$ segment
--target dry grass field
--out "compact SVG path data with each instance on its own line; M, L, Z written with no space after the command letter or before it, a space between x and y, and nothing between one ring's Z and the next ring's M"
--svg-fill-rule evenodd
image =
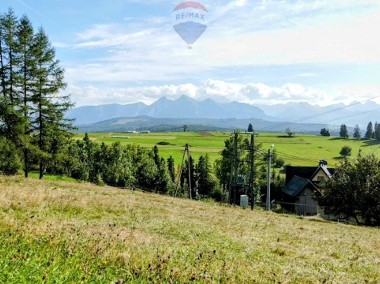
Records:
M252 211L220 204L179 199L136 191L123 190L78 183L39 180L0 176L0 283L380 283L380 229L361 227L330 222L319 219L277 214L256 209Z

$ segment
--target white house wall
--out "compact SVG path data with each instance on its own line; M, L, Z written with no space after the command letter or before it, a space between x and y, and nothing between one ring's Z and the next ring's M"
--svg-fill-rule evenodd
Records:
M318 182L326 179L327 177L326 173L321 169L314 175L314 176L312 180L314 182Z

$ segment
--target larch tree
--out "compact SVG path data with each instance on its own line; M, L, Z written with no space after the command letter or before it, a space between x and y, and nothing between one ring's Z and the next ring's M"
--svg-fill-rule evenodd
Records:
M33 130L35 134L35 142L38 147L39 177L42 179L49 162L53 158L57 156L61 143L65 143L71 136L70 132L73 128L71 120L65 119L64 115L73 105L70 101L68 96L64 96L59 93L66 85L63 80L64 78L64 71L59 65L59 61L55 59L55 50L51 45L46 34L41 27L35 35L35 40L34 53L36 57L36 71L35 69L36 80L32 100L34 108L32 114L33 118L32 123Z
M5 139L5 143L12 144L5 148L10 149L15 149L4 156L5 159L14 160L19 160L19 150L23 145L23 131L25 123L22 113L22 106L17 77L17 72L19 69L19 61L17 43L17 37L18 21L12 9L9 9L7 13L0 15L0 92L0 135ZM12 172L16 169L13 167Z
M17 53L18 69L16 73L16 80L19 93L21 112L22 127L21 132L20 147L23 153L24 165L24 171L25 177L28 177L30 160L30 153L33 152L30 137L31 130L30 121L30 111L32 100L33 85L35 84L35 76L34 72L36 67L35 62L35 57L33 53L34 33L32 24L26 16L25 16L20 19L17 28L17 45L16 43Z
M13 11L11 9L5 14L0 16L0 51L1 55L0 59L1 93L2 94L0 103L1 105L0 119L2 122L2 133L9 141L19 147L21 124L22 124L21 119L20 98L17 91L16 80L17 61L16 50L17 19Z

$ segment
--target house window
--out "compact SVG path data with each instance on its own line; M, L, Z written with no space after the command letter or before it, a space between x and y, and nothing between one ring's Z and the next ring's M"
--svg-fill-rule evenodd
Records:
M317 176L317 181L320 182L325 180L325 177L323 176Z

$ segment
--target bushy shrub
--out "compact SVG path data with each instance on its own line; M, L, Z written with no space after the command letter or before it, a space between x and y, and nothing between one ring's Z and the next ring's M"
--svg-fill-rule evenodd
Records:
M15 146L6 139L4 138L0 138L0 172L11 175L16 174L21 167L21 161L19 155Z

